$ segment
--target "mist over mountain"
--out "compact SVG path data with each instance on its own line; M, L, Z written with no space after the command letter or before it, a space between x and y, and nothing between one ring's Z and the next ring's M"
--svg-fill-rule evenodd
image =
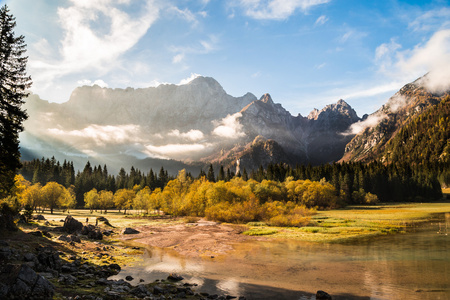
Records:
M386 145L397 136L400 131L423 114L429 109L444 101L450 94L450 89L445 90L432 90L428 88L430 81L428 74L413 82L405 85L378 110L362 120L351 125L348 134L352 135L356 134L345 148L344 161L369 161L375 159L379 159L384 162L386 158L384 153ZM432 146L433 141L429 141L431 148ZM430 129L436 131L439 127ZM404 144L409 143L405 139Z
M75 89L67 102L59 104L42 100L36 95L29 95L25 105L30 117L25 123L25 131L20 135L23 159L54 156L61 160L66 159L75 161L76 167L81 168L88 158L92 163L105 163L114 171L122 167L129 168L131 164L142 169L151 167L157 169L171 160L171 165L181 168L190 166L194 169L211 162L230 167L234 166L237 159L242 157L242 166L250 170L271 162L309 163L317 164L335 161L342 157L346 145L353 136L347 133L351 125L361 120L354 111L343 99L320 110L313 110L307 117L293 116L267 94L258 99L251 92L239 98L228 95L217 81L208 77L198 77L189 83L182 85L167 84L156 87L137 89L113 89L96 86L85 86Z

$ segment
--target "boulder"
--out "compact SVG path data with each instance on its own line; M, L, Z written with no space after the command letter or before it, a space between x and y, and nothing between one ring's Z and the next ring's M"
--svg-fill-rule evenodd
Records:
M87 237L94 240L101 240L103 239L103 235L99 229L92 225L82 226L81 234L89 236Z
M0 247L0 261L3 260L10 260L12 255L13 255L13 251L12 248L8 247Z
M37 215L33 217L33 219L38 220L46 220L46 218L42 215Z
M55 270L56 271L60 270L62 263L62 261L59 256L59 252L49 246L45 247L39 247L35 250L37 250L37 258L39 263L37 266L36 270L39 272L46 272Z
M316 293L316 300L332 300L332 298L327 292L320 290L319 289Z
M72 241L77 243L81 243L81 239L76 235L70 235L71 242Z
M70 242L71 240L71 238L65 235L62 235L58 237L58 241L59 240L66 242Z
M168 277L167 279L173 281L180 281L184 279L183 277L175 273L171 273Z
M18 265L6 264L0 271L0 299L52 299L54 292L54 287L48 280L38 274L26 264Z
M64 230L68 233L73 233L82 229L83 225L83 224L69 215L70 216L67 216L64 222Z
M137 286L130 291L131 294L139 298L145 298L147 296L151 295L151 294L143 284L141 284Z
M140 233L139 231L132 228L125 228L123 232L123 234L136 234Z

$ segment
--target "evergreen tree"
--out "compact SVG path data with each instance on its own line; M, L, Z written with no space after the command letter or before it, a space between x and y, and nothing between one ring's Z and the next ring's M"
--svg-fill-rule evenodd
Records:
M218 181L224 181L225 179L225 173L223 165L220 166L219 174L217 180Z
M26 49L26 45L24 42L24 36L15 37L14 29L16 25L15 18L9 11L8 7L5 4L0 10L0 197L2 198L8 195L14 183L14 178L17 171L21 167L19 147L19 133L24 129L22 123L28 117L25 111L21 107L24 102L23 100L28 94L25 90L31 87L31 77L26 75L26 66L28 57L24 56Z
M212 164L210 164L209 169L207 175L207 180L211 182L215 182L215 177L214 170Z
M246 170L244 167L243 171L242 178L244 181L248 181L248 175Z

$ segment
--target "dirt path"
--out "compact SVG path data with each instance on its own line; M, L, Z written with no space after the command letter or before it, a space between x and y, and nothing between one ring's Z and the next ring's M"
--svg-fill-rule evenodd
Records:
M125 235L121 235L121 241L132 241L140 244L165 248L168 247L172 248L182 255L194 257L197 256L212 256L226 253L228 251L232 250L232 244L235 243L250 240L264 240L264 238L247 236L241 234L242 230L241 226L227 225L219 224L215 222L201 220L196 223L165 225L147 225L134 228L140 230L140 234Z

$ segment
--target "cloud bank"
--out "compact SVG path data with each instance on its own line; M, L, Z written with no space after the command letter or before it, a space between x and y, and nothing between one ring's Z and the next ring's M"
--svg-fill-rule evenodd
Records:
M375 59L378 65L380 72L387 75L392 78L400 78L404 81L411 81L427 73L427 76L423 79L422 83L431 93L441 93L450 90L450 29L444 29L434 33L426 43L416 45L413 49L401 50L401 45L394 40L392 40L388 43L380 45L376 50L376 54Z
M50 87L56 79L66 76L86 72L92 72L96 74L103 74L115 68L120 68L120 57L134 46L145 34L158 17L159 9L154 1L147 1L141 5L140 16L128 14L121 8L130 4L129 1L117 0L87 1L70 0L68 7L59 7L57 11L59 24L63 32L63 38L60 42L58 58L50 58L44 53L50 47L47 40L43 39L36 44L34 48L42 50L40 59L30 60L29 65L34 80L37 85Z
M332 0L240 0L236 2L236 5L242 8L247 16L255 19L278 20L283 20L288 18L292 15L298 10L300 10L304 12L313 7L322 4L330 2ZM319 23L323 22L324 23L326 19L321 19Z

